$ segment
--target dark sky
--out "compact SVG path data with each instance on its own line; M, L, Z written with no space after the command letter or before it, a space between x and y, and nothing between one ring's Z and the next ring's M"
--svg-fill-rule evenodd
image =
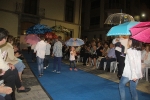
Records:
M150 9L150 0L140 0L142 4L143 3L147 5L146 6Z

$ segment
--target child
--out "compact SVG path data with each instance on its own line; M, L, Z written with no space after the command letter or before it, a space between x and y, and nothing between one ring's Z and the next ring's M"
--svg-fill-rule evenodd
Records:
M70 54L70 60L69 58L70 62L70 71L72 71L71 63L72 64L73 62L74 66L74 70L77 71L75 58L76 54L75 48L73 47L71 47Z
M119 88L121 99L122 100L126 100L125 96L126 92L125 94L126 90L125 92L126 83L130 82L130 89L131 93L130 91L132 98L132 100L138 100L138 95L136 89L137 83L138 85L138 80L142 78L141 63L141 49L142 47L141 42L138 41L133 39L129 39L128 45L129 43L129 49L127 49L127 53L125 59L125 65L121 79L119 83Z

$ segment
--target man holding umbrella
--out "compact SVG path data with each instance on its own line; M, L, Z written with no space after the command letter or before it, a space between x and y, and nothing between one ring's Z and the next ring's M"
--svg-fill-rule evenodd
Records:
M61 65L62 53L62 43L60 42L62 38L63 37L59 36L55 39L56 41L53 47L52 57L53 55L54 57L53 70L53 72L60 73L61 69ZM56 62L58 65L58 70L56 70Z

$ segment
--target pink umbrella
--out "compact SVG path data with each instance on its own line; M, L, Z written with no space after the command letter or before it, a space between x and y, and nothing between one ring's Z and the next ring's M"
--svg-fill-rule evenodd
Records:
M148 29L150 28L150 22L141 22L131 28L130 29L131 34L132 32L132 36L133 36Z
M132 36L132 38L145 43L150 43L150 22L140 22L140 23L136 25L130 29Z
M40 41L40 38L35 34L29 34L25 37L26 43L32 44L31 45L35 44Z

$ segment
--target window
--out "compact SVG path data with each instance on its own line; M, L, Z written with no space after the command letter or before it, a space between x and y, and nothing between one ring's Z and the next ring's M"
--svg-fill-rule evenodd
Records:
M100 7L100 0L95 0L91 2L91 9L95 9Z
M72 22L74 21L74 0L66 0L66 4L65 15L65 21Z
M100 16L95 16L97 17L91 17L90 20L90 25L96 25L100 24Z
M37 11L37 0L25 0L24 7L24 13L32 14L36 15Z

